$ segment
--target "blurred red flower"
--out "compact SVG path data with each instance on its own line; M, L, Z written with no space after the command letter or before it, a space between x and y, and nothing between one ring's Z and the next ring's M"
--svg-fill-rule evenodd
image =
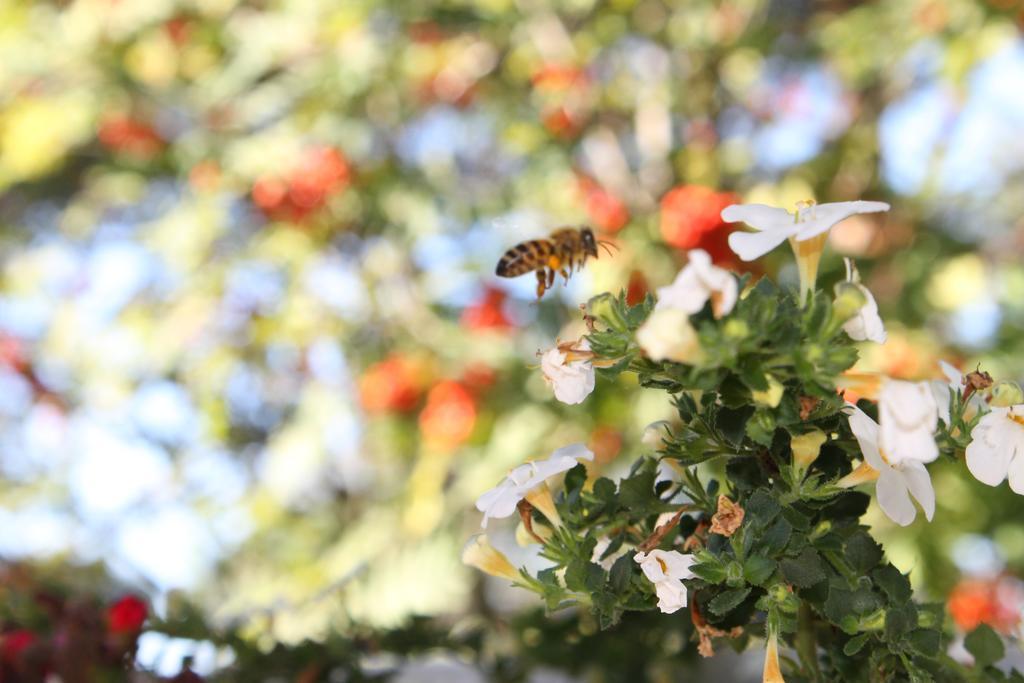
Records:
M419 418L419 425L424 438L427 442L443 450L452 450L466 441L471 435L476 423L477 409L472 395L468 389L455 380L445 380L434 386L428 394L426 404Z
M133 634L141 631L142 626L146 619L148 611L145 601L133 595L126 595L108 607L107 616L108 629L113 633L124 633Z
M618 197L593 180L585 176L579 176L579 187L583 197L586 210L592 222L599 230L609 233L615 233L624 227L629 221L630 215L625 203Z
M17 629L3 634L0 646L0 652L4 661L9 663L15 661L23 651L38 641L38 636L34 633L26 629Z
M462 384L477 394L478 394L491 387L497 379L497 371L485 363L480 362L476 362L468 365L464 371L461 380Z
M668 244L681 249L703 249L708 252L716 264L735 263L735 258L727 243L728 236L737 226L722 221L720 214L723 209L739 200L732 193L716 191L707 187L695 185L684 185L672 189L662 197L660 226L662 237Z
M1021 622L1021 610L1024 605L1024 592L1019 581L1012 577L1003 577L995 579L962 579L950 594L947 603L947 607L954 621L960 629L966 632L974 629L983 623L1004 634L1012 632Z
M509 329L513 326L512 322L504 312L504 305L507 295L502 290L491 287L487 287L479 300L463 310L460 320L461 324L466 328L473 331L489 330L504 331Z
M143 158L150 158L161 151L165 143L163 139L151 125L139 121L127 115L115 114L104 117L99 124L97 136L101 144L113 151Z
M642 271L638 270L633 270L630 274L627 286L626 301L627 305L631 306L635 306L641 303L650 290L649 285Z
M404 412L410 411L416 407L420 394L420 371L412 361L402 356L395 355L368 367L359 380L358 385L360 399L363 409L369 413Z
M313 212L323 207L331 196L338 194L349 185L351 178L351 169L346 159L339 150L331 147L312 147L306 151L297 166L285 175L269 174L257 178L253 185L252 192L253 203L270 219L300 221Z

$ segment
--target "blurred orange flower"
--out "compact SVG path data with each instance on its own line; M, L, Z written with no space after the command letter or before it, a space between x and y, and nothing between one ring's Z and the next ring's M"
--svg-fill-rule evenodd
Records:
M149 158L157 154L163 149L165 142L152 126L124 114L115 114L104 117L100 122L97 134L100 143L112 151L142 158Z
M312 147L306 151L297 166L284 176L266 175L259 178L253 183L252 194L253 202L270 219L301 221L310 214L323 207L331 196L338 194L349 185L351 178L351 169L344 155L337 149L330 147Z
M491 287L487 287L479 300L465 309L461 316L460 322L467 329L474 331L488 330L505 331L511 328L513 324L504 311L504 305L507 295L502 290Z
M469 390L457 381L445 380L434 386L428 394L426 404L419 417L419 425L424 438L427 442L443 450L452 450L466 441L471 435L476 424L477 410L473 397Z
M600 184L585 176L579 176L579 186L587 212L594 226L603 232L614 233L620 230L629 222L630 216L627 206L619 197L604 188Z
M950 593L947 603L948 610L954 621L962 631L970 631L983 623L1002 633L1011 633L1021 622L1021 610L1024 605L1024 592L1019 581L1012 577L1001 577L994 579L963 579Z
M681 249L703 249L710 254L714 263L735 263L735 258L727 243L728 235L736 229L733 225L724 222L719 214L723 209L739 200L733 193L719 192L707 187L695 185L684 185L672 189L662 197L660 226L662 237L668 244Z
M400 355L394 355L387 359L370 366L359 379L358 388L361 405L367 413L406 412L413 410L419 401L421 384L420 369L412 360Z

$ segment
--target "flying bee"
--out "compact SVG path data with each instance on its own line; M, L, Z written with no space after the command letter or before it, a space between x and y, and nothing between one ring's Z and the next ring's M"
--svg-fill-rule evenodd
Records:
M506 251L497 264L496 275L503 277L516 277L531 271L535 271L537 280L537 298L541 298L547 289L553 286L556 273L561 274L567 284L574 268L579 271L590 257L598 258L598 247L602 247L611 255L610 242L596 239L591 228L583 226L579 228L565 227L555 230L548 238L525 241L518 244Z

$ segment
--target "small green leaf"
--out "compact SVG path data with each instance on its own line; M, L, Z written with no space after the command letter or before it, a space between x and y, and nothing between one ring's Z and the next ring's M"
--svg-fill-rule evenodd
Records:
M777 564L774 560L760 555L754 555L747 558L743 565L743 571L746 581L755 585L763 585L774 574Z
M618 593L622 593L628 586L635 565L630 552L616 559L609 573L609 580L612 590Z
M875 582L888 596L891 601L898 604L904 603L910 599L912 595L910 583L907 577L902 574L893 565L885 565L874 570L871 575Z
M789 542L792 531L791 525L784 519L779 518L760 538L760 542L766 554L775 554L782 551Z
M934 657L938 655L941 645L941 635L939 631L934 629L917 629L910 632L907 636L907 641L911 648L920 654L927 657Z
M901 637L916 627L917 623L917 611L915 606L911 603L906 603L900 606L896 606L892 607L886 611L885 624L885 630L886 638L892 641L896 641Z
M1002 659L1005 654L1004 644L1000 636L987 624L982 624L966 636L964 643L965 647L974 658L976 667L984 667L994 664Z
M781 509L777 501L765 489L757 489L749 498L746 502L744 509L746 517L751 523L764 527L773 521L778 515Z
M818 553L808 546L798 557L785 559L780 562L780 568L785 579L790 583L800 588L808 588L818 583L826 578Z
M859 574L865 574L878 565L883 556L882 548L865 531L858 531L849 538L846 543L845 556L853 569Z
M843 648L844 654L851 657L855 655L860 651L870 638L870 634L866 633L854 637L847 641Z
M743 602L751 591L751 587L745 587L725 591L719 594L709 602L709 607L712 612L719 616L724 616Z

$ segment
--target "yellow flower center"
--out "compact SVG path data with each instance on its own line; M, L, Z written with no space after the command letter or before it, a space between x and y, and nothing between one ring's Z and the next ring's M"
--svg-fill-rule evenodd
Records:
M665 562L660 558L659 557L655 557L655 559L659 565L663 573L667 575L667 566Z
M1007 417L1014 422L1024 427L1024 415L1015 414L1012 410L1007 413Z

